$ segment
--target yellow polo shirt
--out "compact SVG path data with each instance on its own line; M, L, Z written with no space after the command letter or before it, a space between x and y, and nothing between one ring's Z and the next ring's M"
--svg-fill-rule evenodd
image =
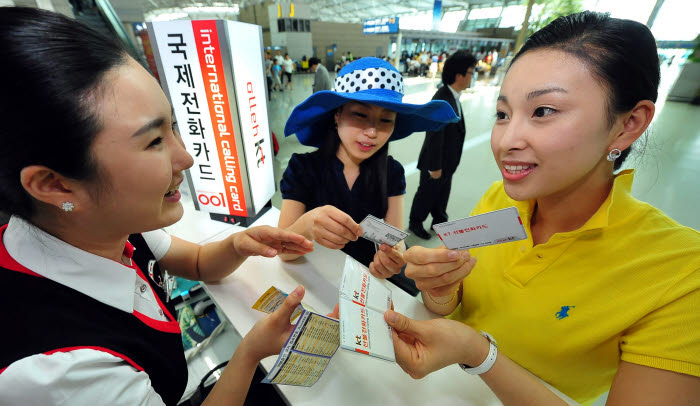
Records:
M520 365L580 403L588 405L610 388L620 360L700 377L700 233L674 221L652 206L634 199L630 194L634 171L628 170L617 175L611 192L599 209L579 230L554 235L546 243L533 247L530 224L535 201L513 201L506 194L501 181L494 183L484 195L471 214L477 214L513 206L517 206L529 239L498 245L478 248L471 251L478 261L472 273L463 280L464 290L461 304L449 317L492 334L498 342L499 350Z

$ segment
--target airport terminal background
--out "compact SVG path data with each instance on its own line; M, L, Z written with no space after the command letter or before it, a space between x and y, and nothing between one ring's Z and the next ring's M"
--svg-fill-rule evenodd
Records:
M345 60L367 56L383 57L394 63L406 78L404 102L424 103L430 99L440 84L441 64L445 57L458 49L467 49L479 57L478 74L460 99L467 129L461 164L455 174L447 212L452 220L466 216L489 185L502 178L490 150L490 131L495 119L495 103L506 68L516 48L529 0L430 1L309 0L305 2L237 0L223 2L171 0L60 1L56 0L0 0L0 6L27 6L45 8L66 14L123 40L148 65L144 50L145 22L175 19L231 19L262 25L263 44L273 55L289 53L296 66L290 87L271 92L268 102L270 126L280 146L274 160L277 186L292 154L314 150L300 144L295 137L284 137L283 128L292 109L311 94L314 74L308 71L308 59L316 55L327 68L332 79ZM696 0L621 0L531 1L530 29L563 4L572 3L582 9L610 12L613 17L633 19L649 25L659 45L661 80L654 122L623 167L637 169L632 195L659 208L681 224L700 230L700 215L696 206L700 196L700 60L698 41L700 3ZM192 394L201 377L220 362L229 359L240 337L227 325L209 346L190 358L190 379L186 396ZM388 152L404 166L407 185L404 206L404 223L407 228L411 203L418 185L417 159L425 134L417 133L391 144ZM408 245L439 246L440 240L434 235L428 242L411 235L407 240ZM395 32L363 34L363 30L393 30L392 21L397 26ZM279 189L271 201L276 208L282 207ZM437 2L442 8L435 14Z

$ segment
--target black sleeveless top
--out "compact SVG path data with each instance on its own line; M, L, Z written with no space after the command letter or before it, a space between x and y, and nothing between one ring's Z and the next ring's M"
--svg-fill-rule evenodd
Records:
M176 320L165 322L150 319L143 315L131 314L107 305L79 292L34 273L12 259L1 242L6 226L0 229L0 286L5 287L3 295L6 303L22 303L23 315L14 319L12 332L4 333L0 336L0 373L15 361L37 354L88 348L104 351L123 359L135 368L148 374L153 388L167 405L176 405L185 391L188 375L179 326ZM171 315L176 316L174 307L165 301L165 291L140 270L146 270L149 262L155 258L140 233L129 236L129 241L135 248L132 259L142 277L147 281L160 301ZM113 403L108 399L95 400L99 403ZM161 273L156 262L153 275Z

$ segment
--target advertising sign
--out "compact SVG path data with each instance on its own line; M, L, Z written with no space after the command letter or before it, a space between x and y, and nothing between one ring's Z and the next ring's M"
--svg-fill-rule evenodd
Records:
M180 134L187 149L195 161L189 172L196 208L206 212L245 217L254 217L270 199L275 190L270 132L268 122L262 51L261 31L260 26L236 22L208 20L198 21L182 20L148 23L148 31L151 38L162 85L173 107Z
M434 0L432 27L433 30L438 30L440 22L442 18L442 0Z
M385 18L369 19L363 21L363 34L380 34L397 33L399 29L399 17L383 17Z

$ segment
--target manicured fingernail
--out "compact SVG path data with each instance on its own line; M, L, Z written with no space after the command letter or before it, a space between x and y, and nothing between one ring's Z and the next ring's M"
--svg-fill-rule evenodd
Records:
M301 297L301 294L303 289L301 285L298 286L298 287L294 289L294 290L291 294L295 296L296 297Z
M277 254L277 250L271 248L267 250L267 255L270 256L275 256Z
M467 260L469 257L470 256L468 252L465 251L461 253L461 256L463 260Z
M450 251L448 254L448 258L451 259L455 259L459 258L459 252L455 251Z

